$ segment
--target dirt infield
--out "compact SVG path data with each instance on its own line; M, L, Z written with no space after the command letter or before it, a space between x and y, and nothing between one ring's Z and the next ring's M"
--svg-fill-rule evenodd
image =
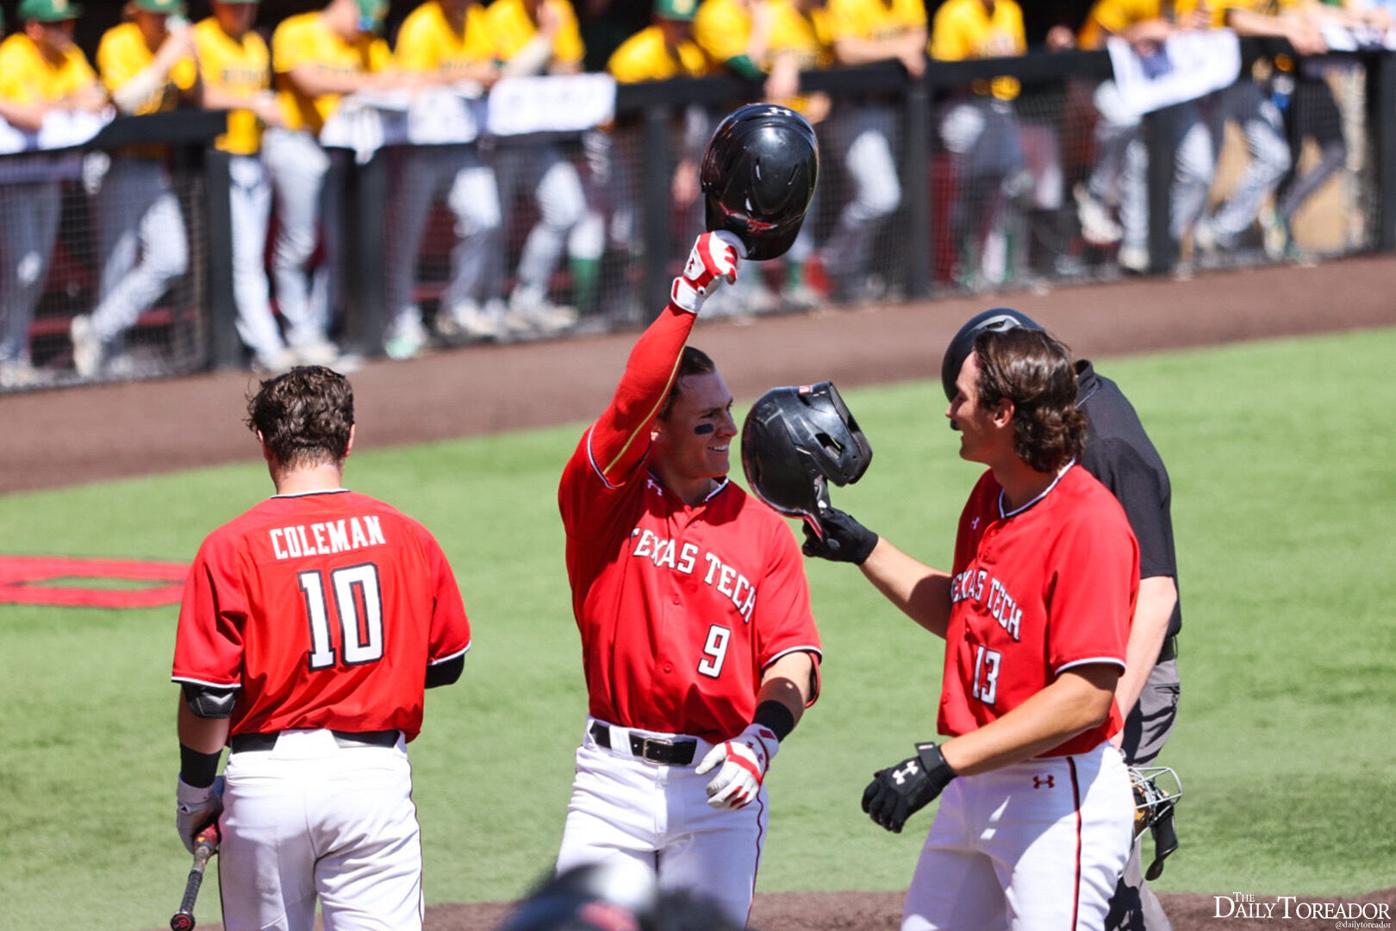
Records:
M751 398L770 386L832 378L842 386L935 376L946 340L970 313L1008 301L1064 337L1079 355L1117 354L1340 329L1396 325L1396 300L1387 289L1396 274L1396 258L1371 256L1306 268L1285 267L1204 275L1190 281L1140 280L1059 289L1045 294L1016 294L763 319L754 327L725 322L703 323L694 341L716 357L738 398ZM256 448L241 423L241 397L256 381L244 372L227 372L193 378L45 392L0 398L6 437L0 448L0 494L256 458ZM554 424L591 416L613 388L634 334L623 333L555 342L459 349L407 363L373 362L355 374L359 443L364 448ZM768 931L863 931L898 927L900 893L822 892L759 895L752 924ZM1219 901L1211 895L1169 895L1162 897L1177 931L1217 928L1234 931L1334 929L1336 920L1218 918ZM494 928L508 909L503 903L435 906L428 910L427 928L442 931ZM1383 903L1396 912L1396 888L1352 900Z
M1370 256L1308 268L1284 267L1203 275L1187 282L1147 279L1057 289L1049 293L981 297L763 319L755 327L723 322L701 324L695 342L717 358L738 398L753 398L768 386L833 378L842 386L935 375L944 343L970 313L1007 301L1039 319L1084 355L1114 354L1346 328L1396 325L1396 301L1387 289L1396 274L1396 258ZM256 458L256 450L241 424L239 398L256 381L242 371L193 378L43 392L0 398L7 438L0 446L0 493ZM355 374L359 446L366 448L586 419L612 389L634 334L621 333L563 341L458 349L407 363L373 362Z

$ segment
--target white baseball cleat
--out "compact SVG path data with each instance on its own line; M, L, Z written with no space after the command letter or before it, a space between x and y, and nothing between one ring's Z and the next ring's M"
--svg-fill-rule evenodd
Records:
M1084 184L1077 184L1073 192L1077 207L1077 213L1082 235L1086 242L1095 246L1109 246L1120 241L1124 232L1121 225L1113 219L1105 205L1091 195Z
M72 341L74 366L78 374L84 378L95 378L101 371L106 353L102 342L93 329L90 315L75 315L70 323L70 336Z

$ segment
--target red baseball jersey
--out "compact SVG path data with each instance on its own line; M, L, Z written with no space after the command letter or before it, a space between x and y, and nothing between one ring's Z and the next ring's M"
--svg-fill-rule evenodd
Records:
M581 637L591 716L611 723L666 733L692 734L714 742L730 738L752 721L763 670L780 657L795 651L813 654L817 670L821 645L811 612L802 559L792 531L780 515L726 479L702 502L690 506L665 488L649 468L651 425L667 395L695 317L668 307L636 343L612 404L582 437L562 476L559 492L574 613Z
M364 495L341 490L269 498L207 536L186 581L178 626L172 675L173 681L239 689L229 729L232 734L277 732L285 729L324 728L349 731L402 730L409 741L421 730L426 667L462 656L471 646L470 628L453 574L436 540L423 526L388 505Z
M951 607L939 717L939 731L952 736L975 730L1014 709L1072 667L1101 662L1125 667L1125 650L1138 589L1138 545L1117 499L1084 469L1073 464L1040 496L1017 510L1006 512L1001 487L989 471L978 482L961 515L951 585ZM1123 725L1119 709L1112 703L1108 720L1041 755L1056 756L1085 752L1111 736Z

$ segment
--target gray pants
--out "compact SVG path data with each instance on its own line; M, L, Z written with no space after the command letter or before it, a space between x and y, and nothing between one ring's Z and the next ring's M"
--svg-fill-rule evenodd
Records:
M35 308L42 296L49 263L57 234L61 207L61 187L57 181L20 184L0 184L0 250L0 363L28 363L30 358L29 334Z
M892 140L895 129L895 113L889 105L877 103L844 105L834 111L827 124L832 148L841 162L851 193L840 214L838 223L822 250L825 268L838 280L867 273L874 239L882 223L895 212L901 201L898 167L892 151Z
M417 259L431 208L436 199L444 198L455 220L456 243L451 256L451 281L441 300L444 310L465 302L480 303L497 296L498 264L494 261L499 245L501 226L500 202L493 169L482 161L475 146L424 146L402 150L396 195L391 206L392 220L387 271L388 308L392 319L421 321L421 313L412 296Z
M1220 154L1225 123L1232 120L1240 127L1245 137L1250 158L1232 193L1215 211L1212 222L1216 234L1223 238L1233 238L1248 229L1257 216L1263 200L1274 191L1289 170L1291 157L1281 113L1256 81L1244 79L1215 95L1207 124L1214 141L1214 150Z
M288 326L287 341L298 349L326 340L334 298L333 276L338 248L338 229L341 198L335 185L326 183L331 167L331 158L311 133L269 129L264 136L264 157L274 190L278 230L273 246L272 269L278 307ZM322 230L327 261L317 270L308 268Z
M1138 703L1126 720L1122 749L1127 763L1133 766L1147 765L1157 757L1167 740L1175 723L1180 690L1176 658L1157 663L1146 681ZM1136 840L1129 860L1111 901L1105 925L1108 931L1171 931L1171 925L1158 900L1143 878L1141 866L1143 835Z
M255 155L233 155L229 161L233 288L237 309L236 327L242 342L262 361L271 361L285 349L270 303L270 292L264 260L271 208L272 192L266 168L260 157Z
M113 159L97 197L98 233L101 262L101 301L91 315L91 330L103 344L115 342L163 295L173 282L187 271L189 261L186 231L179 203L163 166L154 159L118 156Z
M517 270L515 293L523 293L534 299L541 299L546 295L548 283L561 258L571 230L586 214L586 204L580 178L576 169L555 144L529 145L525 140L511 140L495 150L494 162L501 203L510 204L519 190L531 191L540 214L539 220L530 231L525 241Z

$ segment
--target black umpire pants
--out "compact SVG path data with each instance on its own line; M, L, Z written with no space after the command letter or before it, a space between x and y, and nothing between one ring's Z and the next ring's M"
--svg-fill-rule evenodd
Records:
M1127 717L1122 750L1127 764L1135 766L1148 765L1159 755L1175 724L1180 688L1176 657L1156 664L1146 682L1138 704ZM1145 834L1135 840L1131 856L1112 898L1105 926L1108 931L1171 931L1171 925L1158 900L1142 875L1142 846Z

